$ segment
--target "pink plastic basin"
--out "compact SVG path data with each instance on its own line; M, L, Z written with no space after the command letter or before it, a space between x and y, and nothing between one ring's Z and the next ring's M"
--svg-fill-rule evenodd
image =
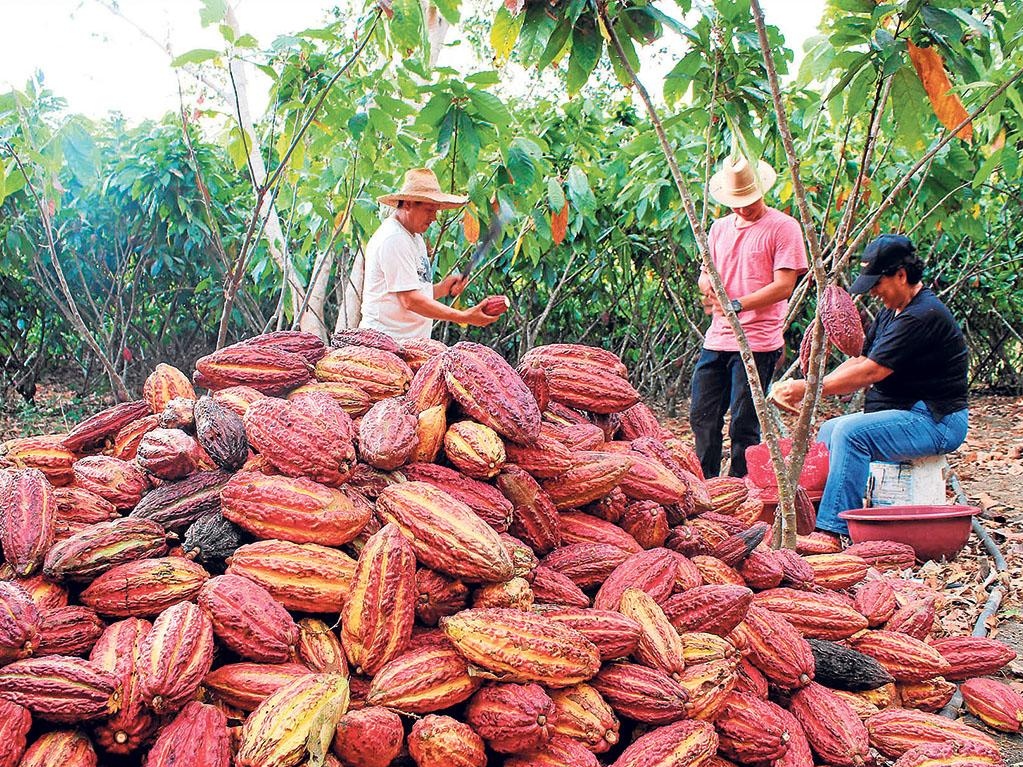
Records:
M837 515L848 523L850 537L855 543L874 540L890 540L912 545L919 560L954 558L963 548L970 537L972 517L981 511L978 507L958 505L941 506L906 505L902 506L886 506L843 511Z
M825 485L829 468L829 454L824 442L814 442L808 449L798 483L809 491L822 491ZM746 448L745 454L749 481L759 488L776 488L776 482L767 446L764 442ZM792 448L791 438L782 438L779 443L783 456L788 456Z

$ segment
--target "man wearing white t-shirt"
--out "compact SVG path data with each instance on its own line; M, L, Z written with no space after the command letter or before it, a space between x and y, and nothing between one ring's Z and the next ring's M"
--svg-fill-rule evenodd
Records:
M437 283L433 282L431 261L422 235L436 219L439 210L461 207L468 198L442 192L433 170L422 168L408 171L401 191L378 198L379 202L396 208L395 213L384 221L368 242L366 250L360 327L383 331L398 340L430 337L434 320L452 321L477 326L486 326L497 320L499 316L483 313L482 304L462 310L440 303L439 298L460 295L466 283L458 274L449 275Z

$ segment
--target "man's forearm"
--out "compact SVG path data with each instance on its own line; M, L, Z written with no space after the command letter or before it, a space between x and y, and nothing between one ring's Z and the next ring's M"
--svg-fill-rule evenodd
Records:
M411 291L399 299L404 309L415 313L432 320L451 321L459 322L465 319L467 312L451 307L436 300L427 297L416 291Z
M830 396L849 394L869 386L883 379L891 374L891 370L881 366L866 357L860 356L845 361L823 379L823 395Z

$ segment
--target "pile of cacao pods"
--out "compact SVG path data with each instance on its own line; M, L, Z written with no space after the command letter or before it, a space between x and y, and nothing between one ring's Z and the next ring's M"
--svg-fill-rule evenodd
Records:
M405 342L367 331L344 331L327 346L309 333L279 332L248 339L198 360L193 378L163 363L145 381L142 400L116 405L76 425L68 434L15 439L4 444L0 477L0 766L292 767L307 766L529 767L725 767L729 765L950 767L1004 764L989 733L937 715L960 683L968 708L997 730L1019 731L1023 697L991 676L1015 656L1011 648L987 638L938 636L942 595L902 576L914 563L912 548L888 542L858 544L843 551L835 538L812 532L812 505L801 503L799 549L771 550L763 503L741 479L704 479L691 448L663 428L632 386L620 358L602 349L562 343L534 348L514 368L494 350L474 343Z

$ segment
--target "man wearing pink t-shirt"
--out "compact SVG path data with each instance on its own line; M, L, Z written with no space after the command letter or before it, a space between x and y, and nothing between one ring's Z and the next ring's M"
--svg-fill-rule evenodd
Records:
M726 159L722 169L710 179L709 194L718 202L731 208L733 213L713 222L708 239L711 259L721 275L727 295L753 351L762 386L767 389L783 346L782 327L789 299L799 276L807 271L808 264L801 226L794 218L766 205L762 196L776 181L776 173L762 160L755 171L744 157ZM690 420L698 456L706 477L718 476L720 470L725 412L732 411L729 432L731 444L730 476L746 476L745 448L760 441L760 430L738 344L712 288L709 276L703 271L699 279L703 305L712 318L693 377Z

